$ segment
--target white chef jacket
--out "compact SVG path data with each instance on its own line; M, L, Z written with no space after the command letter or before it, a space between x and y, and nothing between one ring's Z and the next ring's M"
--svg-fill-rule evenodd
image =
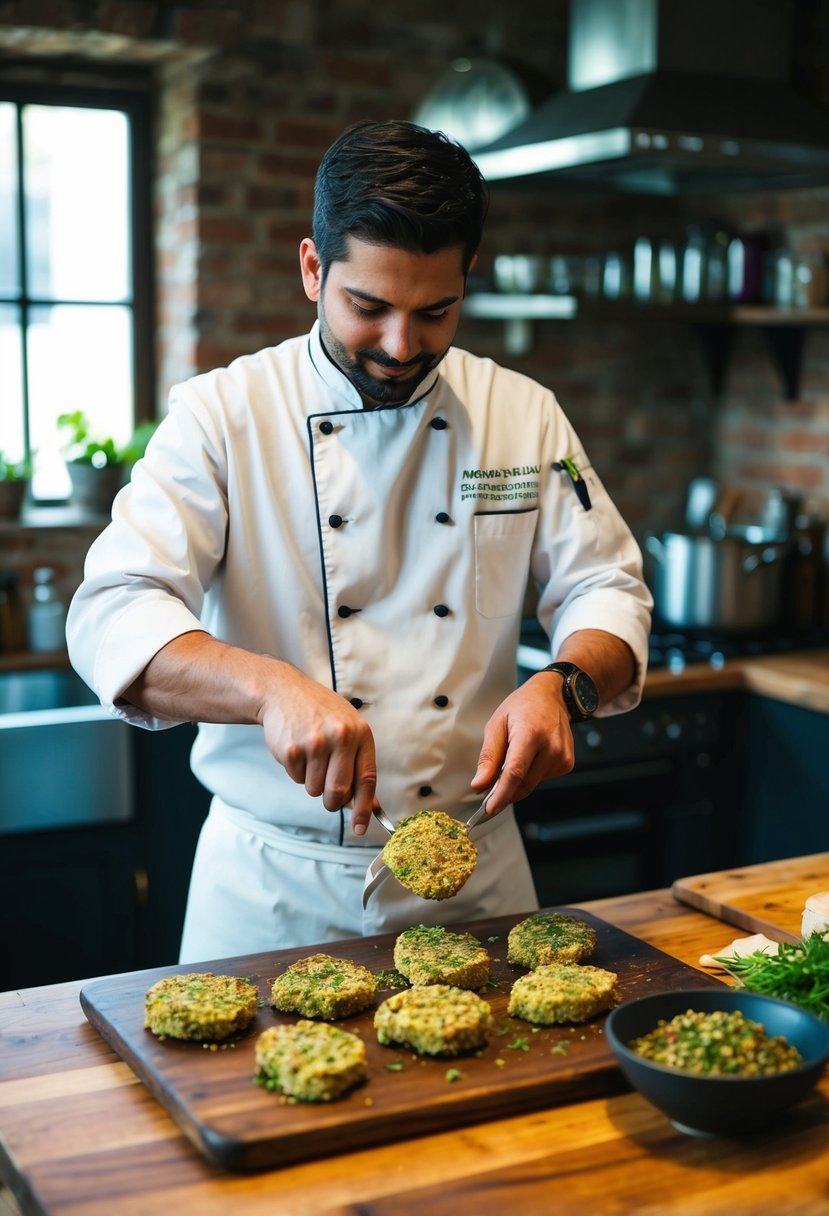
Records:
M364 714L376 742L379 801L393 820L426 808L466 816L478 801L469 789L488 717L515 686L515 655L528 573L540 587L538 614L556 653L566 635L584 628L602 629L627 641L637 660L636 682L600 712L617 713L637 704L645 672L651 599L642 577L640 552L552 393L524 376L454 347L404 405L364 410L357 390L324 353L316 323L311 332L174 387L168 413L113 507L113 521L88 551L84 581L70 605L67 633L71 662L113 714L152 730L175 725L118 701L121 694L166 642L199 628L228 643L283 658L348 699ZM215 796L194 864L182 957L190 961L428 923L446 923L531 908L536 898L511 809L482 826L477 872L454 899L427 904L390 880L373 895L363 916L360 897L365 869L386 839L375 823L364 837L352 836L347 813L331 814L271 757L259 726L201 723L190 761L195 775ZM573 460L589 492L589 508L577 495L563 459Z

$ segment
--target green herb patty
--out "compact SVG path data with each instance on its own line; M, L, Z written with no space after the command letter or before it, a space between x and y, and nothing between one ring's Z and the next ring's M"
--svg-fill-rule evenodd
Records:
M370 971L360 964L319 953L297 961L273 982L271 996L274 1007L281 1012L295 1012L309 1018L334 1019L361 1012L371 1005L376 994L377 981Z
M610 1007L617 998L615 973L597 967L558 963L543 965L516 980L511 991L507 1013L535 1024L548 1025L569 1022L583 1022Z
M145 997L145 1027L158 1036L197 1041L218 1041L247 1026L255 1016L259 995L257 986L249 981L233 976L222 976L208 972L179 975L161 979L148 990Z
M367 1060L365 1046L357 1036L338 1027L302 1019L294 1025L271 1027L259 1035L256 1045L257 1082L269 1089L274 1089L303 1101L329 1101L339 1097L367 1076Z
M441 811L421 811L400 821L383 850L383 860L401 884L423 899L440 900L455 896L471 875L477 862L477 850L470 838L466 824Z
M466 989L479 989L488 982L491 961L487 952L472 934L451 932L441 926L416 925L406 930L397 937L394 949L394 963L398 971L414 985L442 983Z
M455 1055L485 1047L492 1028L492 1013L489 1004L473 993L453 986L437 984L413 988L392 995L378 1007L374 1019L378 1040L383 1045L403 1045L423 1055Z
M539 913L520 922L511 929L508 936L508 961L531 968L552 963L578 963L592 954L596 944L596 933L592 926L578 918L564 914L552 913Z

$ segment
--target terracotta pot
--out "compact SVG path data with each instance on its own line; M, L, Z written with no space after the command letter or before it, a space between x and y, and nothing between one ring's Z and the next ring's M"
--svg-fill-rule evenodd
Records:
M16 479L14 480L0 480L0 518L17 519L20 514L28 483L26 479Z
M67 467L72 483L71 502L85 510L99 514L109 514L116 494L123 484L125 473L124 466L119 464L110 464L97 468L89 463L69 462Z

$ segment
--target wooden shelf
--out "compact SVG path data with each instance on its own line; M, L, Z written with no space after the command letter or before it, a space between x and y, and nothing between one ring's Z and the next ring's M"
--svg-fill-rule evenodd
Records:
M0 653L0 673L61 668L70 668L68 654L65 649L55 651L37 652L27 650Z
M469 295L464 302L463 311L470 316L487 319L571 319L577 315L579 300L574 296L543 294L509 294L493 292L477 292Z
M829 325L829 307L804 309L733 303L711 303L695 304L678 302L665 303L626 301L580 301L578 314L584 319L597 318L640 319L663 320L735 326L812 326Z
M562 296L539 293L518 294L491 292L477 292L469 295L464 302L463 311L468 316L486 319L609 319L630 320L641 319L683 321L752 326L814 326L829 325L829 306L808 308L781 308L764 304L659 302L628 300L583 299L570 295Z
M737 327L755 327L762 332L771 358L780 376L786 401L796 400L799 395L800 372L806 328L829 326L829 307L791 308L735 303L663 303L631 300L585 300L572 296L557 296L545 294L515 294L482 292L472 294L464 301L463 314L479 319L503 320L505 324L505 347L510 354L524 355L533 347L535 322L542 320L661 321L690 324L696 327L705 345L714 397L720 394Z

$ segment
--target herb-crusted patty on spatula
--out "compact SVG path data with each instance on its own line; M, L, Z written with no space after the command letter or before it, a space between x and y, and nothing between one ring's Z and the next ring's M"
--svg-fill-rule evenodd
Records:
M383 860L401 884L423 899L440 900L455 896L471 875L477 862L477 849L472 841L466 824L441 811L422 811L401 820L383 850Z

